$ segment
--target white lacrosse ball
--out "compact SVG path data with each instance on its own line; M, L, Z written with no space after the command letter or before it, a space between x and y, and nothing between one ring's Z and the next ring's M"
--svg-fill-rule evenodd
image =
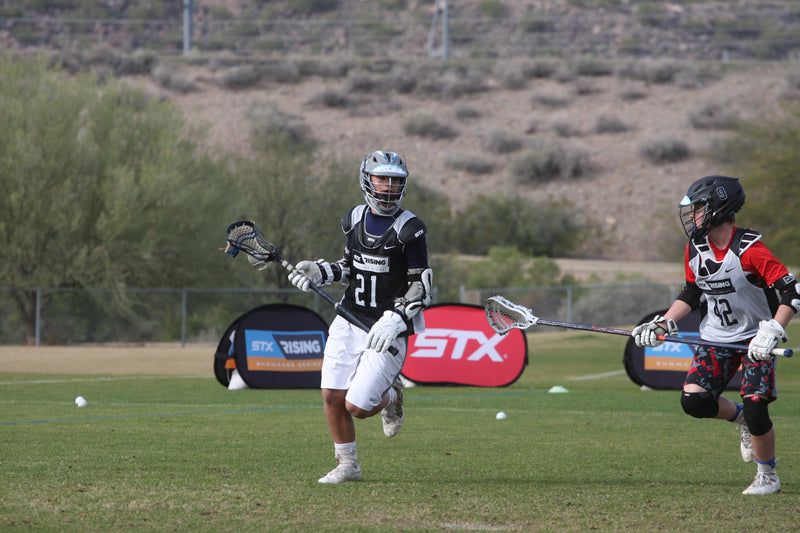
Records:
M507 416L503 411L501 411L496 414L496 419L499 420L504 420L508 417Z
M87 400L83 397L82 396L78 396L75 400L75 404L79 407L86 407L88 404Z

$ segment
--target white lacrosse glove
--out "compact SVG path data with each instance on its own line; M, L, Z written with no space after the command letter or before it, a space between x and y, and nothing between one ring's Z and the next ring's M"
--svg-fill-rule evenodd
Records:
M373 325L368 334L365 342L367 347L378 352L385 352L390 348L391 344L400 334L406 330L406 325L404 320L400 314L388 309L377 322Z
M289 273L288 278L291 283L298 288L307 292L311 283L318 286L327 285L333 280L333 272L329 263L321 259L316 262L308 261L302 261L298 263L293 271Z
M751 359L761 361L768 361L772 358L771 350L777 347L779 342L785 342L788 340L784 328L776 320L772 319L768 321L761 320L759 324L759 329L756 335L749 345L748 355Z
M674 320L670 319L666 319L660 315L656 315L651 321L635 327L631 333L637 346L656 347L661 345L665 341L657 339L660 335L673 335L678 332L678 328ZM666 321L666 328L662 323Z

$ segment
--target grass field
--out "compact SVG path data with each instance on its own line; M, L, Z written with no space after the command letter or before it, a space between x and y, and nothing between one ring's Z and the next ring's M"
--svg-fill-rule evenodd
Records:
M718 421L694 420L682 413L676 391L642 391L625 376L622 365L625 338L591 333L554 331L529 336L531 362L518 382L506 388L419 387L406 390L406 424L398 437L386 440L381 431L380 417L356 422L364 482L323 487L315 481L335 465L318 390L226 390L212 375L213 347L166 350L155 358L152 350L138 348L44 349L0 347L0 531L192 531L686 531L797 531L800 517L800 361L781 359L778 365L780 398L770 409L778 434L778 456L783 492L768 497L746 497L739 494L751 481L756 467L740 461L736 426ZM73 401L78 394L88 398L89 407L77 408ZM554 384L568 388L569 394L548 394ZM800 338L800 324L789 327L790 340ZM506 421L494 419L500 409L508 414Z

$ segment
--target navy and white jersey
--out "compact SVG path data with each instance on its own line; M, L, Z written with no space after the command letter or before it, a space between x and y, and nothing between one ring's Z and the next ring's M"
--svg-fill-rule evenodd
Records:
M708 310L701 323L699 330L702 338L710 341L727 342L743 342L753 337L759 329L759 321L772 319L778 304L776 291L770 288L787 270L760 241L762 235L752 230L736 228L728 248L724 250L716 249L706 238L700 242L690 242L687 248L686 259L687 282L694 282L705 296Z
M393 216L381 216L371 213L367 205L360 205L351 209L342 220L342 227L347 239L345 258L349 271L349 281L341 305L361 319L370 328L386 310L393 309L395 300L403 296L409 288L409 268L427 268L427 252L425 240L426 225L410 211L401 210ZM404 336L415 333L410 320Z

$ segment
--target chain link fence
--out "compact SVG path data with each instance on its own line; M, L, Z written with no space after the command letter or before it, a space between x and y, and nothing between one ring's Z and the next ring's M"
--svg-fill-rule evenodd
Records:
M520 18L507 15L478 17L451 13L448 19L447 43L441 43L442 36L432 12L404 10L387 20L373 9L363 9L358 16L347 18L320 15L298 18L211 16L203 10L180 14L176 12L165 18L93 18L74 16L0 16L0 39L6 48L46 47L55 50L87 49L102 46L125 52L144 50L160 54L229 52L242 57L279 54L426 57L433 55L433 43L452 50L452 57L510 58L545 54L572 57L592 54L604 57L664 57L688 60L753 59L781 59L795 55L800 48L800 12L797 8L775 5L740 13L735 18L728 12L669 13L660 9L649 16L617 10L576 9L557 14L532 11Z
M0 345L71 345L87 343L145 343L149 342L216 343L235 319L250 309L270 303L288 303L312 309L329 323L335 312L325 300L314 294L288 289L171 288L126 289L121 296L111 291L94 289L22 288L0 287ZM548 319L607 326L628 326L636 323L646 314L668 307L682 287L672 284L643 283L631 284L477 289L461 288L459 300L464 303L482 306L489 295L502 295L517 303L533 308L536 314ZM343 290L330 286L327 291L335 300L341 297ZM439 303L438 292L434 290L433 303Z

